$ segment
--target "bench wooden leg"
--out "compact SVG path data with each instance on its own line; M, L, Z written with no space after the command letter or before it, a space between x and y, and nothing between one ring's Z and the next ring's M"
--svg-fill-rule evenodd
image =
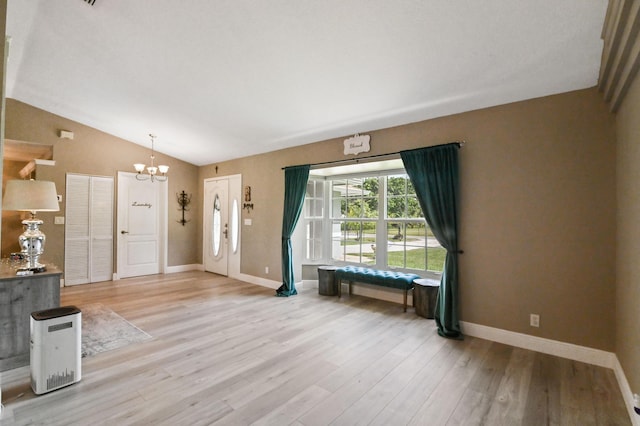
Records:
M404 312L408 311L407 310L407 297L408 289L405 289L404 292Z
M352 293L352 281L349 281L349 295L353 294Z
M339 299L341 296L342 280L343 279L337 279L338 284L337 287L337 293Z

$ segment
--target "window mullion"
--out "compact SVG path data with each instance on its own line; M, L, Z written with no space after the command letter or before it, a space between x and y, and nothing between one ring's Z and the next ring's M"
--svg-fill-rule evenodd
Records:
M387 186L386 178L382 176L377 179L379 179L378 210L378 216L376 236L376 267L382 269L386 269L387 265L386 258L387 260L386 227L387 196L386 198Z
M323 183L323 215L322 220L323 224L322 237L322 258L324 262L326 262L331 259L332 235L332 223L331 218L332 214L331 210L331 185L329 181L325 180Z

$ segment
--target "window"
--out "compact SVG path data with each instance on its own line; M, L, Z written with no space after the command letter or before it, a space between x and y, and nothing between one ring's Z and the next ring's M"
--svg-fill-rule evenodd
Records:
M239 225L240 217L238 205L239 205L238 201L235 197L232 204L231 221L231 232L232 250L234 254L237 253L239 237Z
M367 175L339 176L328 176L308 181L305 201L306 259L310 261L320 261L329 259L333 262L359 264L385 269L400 269L410 271L430 271L442 273L446 250L440 246L426 223L412 184L403 170L385 172L373 172Z
M426 223L415 192L410 180L406 174L386 176L386 215L387 267L442 272L446 251L438 242Z
M306 238L306 244L305 259L312 261L319 261L323 259L323 248L324 200L324 181L310 179L307 184L307 188L304 205L304 219Z
M376 265L376 256L375 251L377 236L377 219L379 215L379 191L378 178L365 177L359 178L341 179L330 181L332 245L331 255L333 260L371 265Z

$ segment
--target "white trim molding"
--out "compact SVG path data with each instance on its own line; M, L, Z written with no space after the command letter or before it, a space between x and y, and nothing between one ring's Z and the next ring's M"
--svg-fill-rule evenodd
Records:
M257 285L274 289L278 289L283 282L263 278L241 273L237 277L233 277L236 279Z
M634 397L621 365L615 353L554 340L524 334L472 323L460 321L460 325L463 334L526 349L607 368L612 369L615 375L631 420L635 426L640 426L640 417L634 411Z
M614 353L564 342L529 335L462 321L460 323L463 334L510 345L543 353L557 356L569 359L607 368L614 369L616 361L616 357Z
M204 271L204 267L203 264L189 264L187 265L168 266L164 269L166 273L174 273L192 271Z
M640 416L634 412L634 396L627 379L623 369L616 355L615 357L615 364L613 369L616 377L623 397L630 417L634 426L640 426Z

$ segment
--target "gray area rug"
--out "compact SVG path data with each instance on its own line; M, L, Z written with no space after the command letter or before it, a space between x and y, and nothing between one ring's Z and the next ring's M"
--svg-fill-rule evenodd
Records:
M82 317L82 357L91 356L101 352L107 351L123 347L133 343L141 342L152 338L150 335L135 326L107 307L99 303L87 305L81 307Z

